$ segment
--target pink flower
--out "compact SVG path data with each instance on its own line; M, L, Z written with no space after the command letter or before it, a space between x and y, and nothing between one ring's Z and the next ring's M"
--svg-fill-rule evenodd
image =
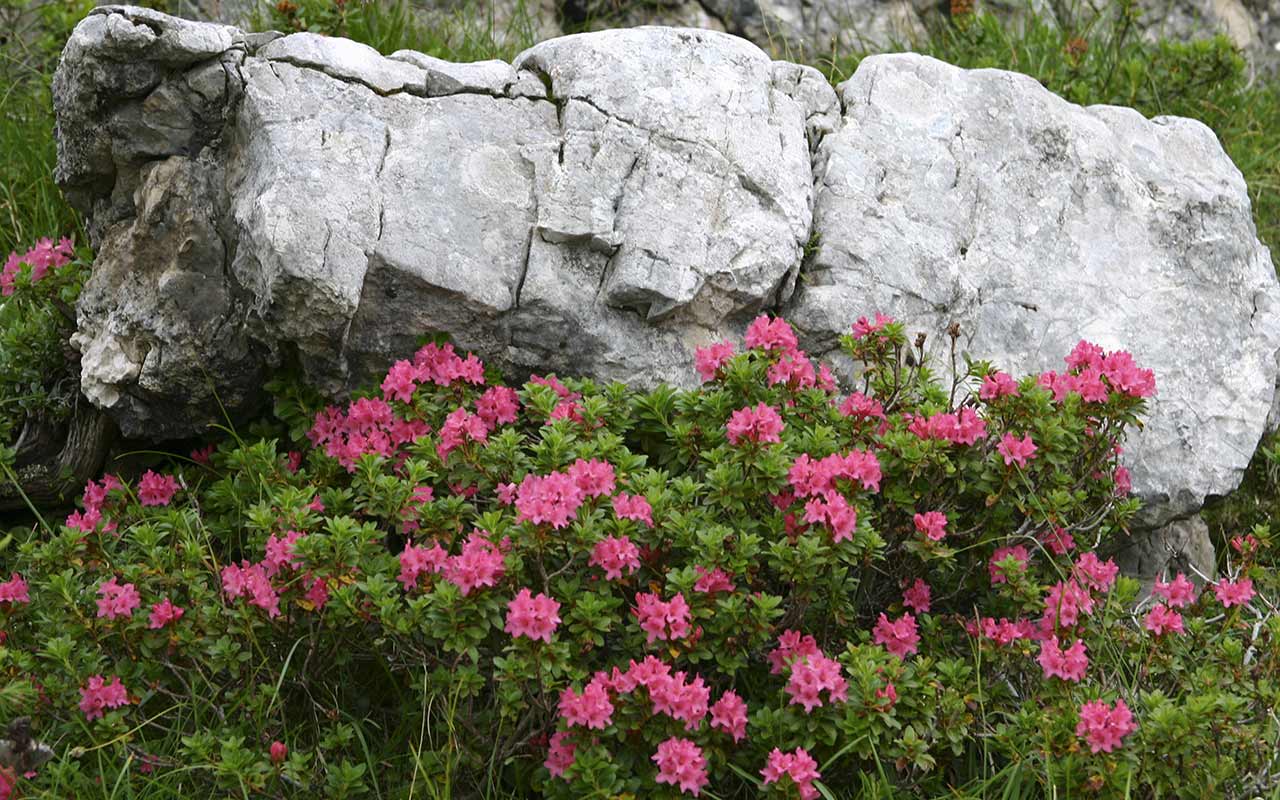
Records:
M671 737L658 745L657 751L651 758L659 766L655 782L680 786L681 793L690 793L696 797L709 780L703 751L692 741L676 737Z
M917 578L911 586L904 591L903 600L904 606L912 609L919 613L925 613L930 610L931 598L931 588L923 579Z
M882 645L891 653L902 659L911 654L917 652L920 639L913 614L907 613L895 621L890 621L882 611L873 632L873 638L876 644Z
M1005 567L999 566L1012 558L1017 562L1013 570L1018 573L1025 572L1030 556L1024 545L1002 546L995 551L988 565L989 574L992 585L1006 583L1009 576Z
M711 718L711 728L723 731L732 736L735 743L745 738L748 719L746 702L735 692L730 689L723 693L718 701L710 707Z
M1056 526L1050 530L1043 532L1038 537L1048 550L1055 555L1063 555L1075 548L1074 537L1064 529Z
M886 416L882 405L876 400L858 392L854 392L845 399L839 408L840 413L844 416L862 419L877 419L884 420Z
M17 604L30 604L28 583L16 572L12 572L10 580L0 583L0 603Z
M707 347L695 349L695 368L704 382L714 379L719 369L734 356L734 347L731 342L723 341Z
M488 389L475 402L477 414L490 430L501 424L513 423L518 419L519 407L519 400L516 391L510 387L496 386Z
M149 621L149 629L160 629L171 623L180 619L185 614L185 609L173 605L170 599L166 598L162 601L152 605Z
M1194 584L1180 571L1172 582L1166 583L1160 579L1156 579L1152 592L1163 597L1169 606L1173 608L1184 607L1194 602L1196 598L1196 590Z
M1088 590L1082 587L1074 580L1062 581L1051 586L1047 595L1044 622L1050 628L1056 625L1068 627L1074 626L1082 615L1086 615L1092 612L1094 605L1093 599Z
M779 443L784 424L776 409L760 401L755 408L745 407L733 412L726 426L728 441L735 446L744 439L759 443Z
M1042 641L1039 662L1042 667L1046 679L1055 676L1070 682L1079 682L1085 675L1088 663L1085 643L1078 638L1075 643L1065 650L1060 647L1058 637L1053 635L1049 640Z
M1223 579L1213 585L1215 596L1227 608L1234 606L1248 604L1255 594L1251 579L1245 578L1233 582Z
M569 732L561 731L551 735L548 753L544 765L553 777L563 777L567 769L573 765L575 758L576 743L564 741L569 738Z
M852 332L855 339L861 339L872 334L877 333L881 330L888 324L895 322L893 318L876 311L874 318L874 322L869 321L867 317L859 317L852 327Z
M781 318L769 319L768 315L760 315L749 326L745 336L745 342L748 348L786 352L791 352L797 349L798 341L790 325Z
M799 350L782 355L769 369L767 373L767 381L770 386L784 384L793 390L806 389L814 386L816 382L815 372L812 363L803 352Z
M790 703L802 705L807 713L811 713L812 709L824 705L821 695L822 690L828 691L828 702L844 702L847 698L847 682L841 674L842 668L839 663L819 652L802 656L791 663L791 674L785 690L791 696Z
M320 610L326 605L329 599L329 593L327 583L324 578L312 578L310 583L304 595L304 599L314 607L314 610Z
M1144 627L1155 635L1160 636L1171 631L1180 634L1184 632L1182 615L1163 604L1156 604L1144 619Z
M120 586L113 577L99 586L98 591L100 598L97 603L98 608L97 617L101 618L114 619L118 617L131 617L133 611L140 606L140 596L132 582Z
M283 539L273 534L269 537L265 547L265 558L261 562L269 577L273 577L283 568L297 569L303 565L300 557L295 554L294 549L297 542L305 536L297 531L288 531Z
M433 542L430 548L417 546L408 541L399 556L400 572L398 579L407 591L417 587L421 573L437 573L443 570L449 558L448 553L437 543Z
M504 555L496 546L483 537L484 531L470 535L463 545L460 554L452 557L446 562L443 572L446 579L458 586L464 597L477 588L496 585L497 580L503 576L505 569Z
M269 756L271 763L277 765L281 764L286 760L288 753L288 746L279 741L273 741L269 748Z
M94 675L89 678L86 685L80 689L82 697L79 707L89 721L103 717L103 710L107 708L118 708L130 703L129 697L118 676L112 678L112 682L107 684L100 675Z
M788 630L779 635L778 646L769 654L768 659L771 665L771 674L780 674L796 660L804 657L820 655L821 651L812 635L803 635L797 630Z
M817 762L801 747L790 753L785 753L775 747L769 754L766 766L761 771L765 785L776 783L784 776L789 778L796 786L802 800L814 800L820 796L819 791L811 784L822 777L817 768Z
M1117 496L1127 496L1132 490L1132 484L1129 470L1123 466L1117 466L1114 472L1113 478L1115 485L1115 492Z
M1084 703L1080 709L1076 735L1086 739L1093 753L1111 752L1120 746L1122 738L1138 729L1130 711L1122 699L1117 699L1114 709L1101 700Z
M1104 562L1100 561L1094 552L1089 551L1082 554L1075 563L1075 570L1079 581L1095 590L1104 592L1109 590L1114 583L1120 569L1111 558Z
M142 506L167 506L179 487L176 479L172 476L162 476L148 469L139 481L138 486L138 497Z
M485 442L490 429L479 415L469 413L464 407L459 407L447 416L439 432L440 443L437 447L437 454L443 462L451 452L461 446L467 441L476 442Z
M406 360L401 360L393 363L381 385L384 399L390 401L394 399L406 403L410 403L417 384L419 373L418 369L410 362Z
M522 588L508 605L505 630L514 637L525 636L534 640L542 640L549 643L561 619L558 615L560 603L544 594L532 595L528 588Z
M941 541L947 535L946 528L948 519L944 513L937 511L930 511L925 513L916 513L913 518L914 524L917 531L923 534L932 541Z
M571 476L563 472L554 472L546 476L527 475L519 487L516 500L517 522L529 521L538 524L549 524L556 529L567 527L576 517L577 512L584 499L583 492Z
M670 601L662 601L658 594L648 593L636 594L637 605L634 612L638 618L641 629L646 632L646 644L651 644L656 640L681 640L689 634L690 609L682 594L676 593Z
M875 697L879 700L885 700L888 702L883 706L877 709L881 711L888 711L895 705L898 698L895 685L891 682L887 682L885 687L875 689Z
M1006 618L995 619L978 617L976 624L969 621L965 623L966 630L972 635L988 639L999 645L1008 645L1020 639L1026 639L1033 638L1034 630L1032 624L1025 620L1010 621Z
M1033 458L1038 449L1032 440L1030 434L1026 434L1020 441L1010 433L1006 433L997 447L998 452L1003 456L1005 465L1011 465L1016 462L1020 467L1026 467L1028 459Z
M615 515L619 519L628 519L644 523L649 528L653 528L652 509L647 499L642 495L633 495L623 492L613 498L612 503Z
M694 590L701 593L713 594L719 592L732 592L734 587L731 575L718 567L709 570L698 564L695 568L699 576L694 586Z
M623 575L624 570L630 575L640 568L639 549L627 536L609 536L597 542L593 548L589 564L604 569L606 580L619 580Z
M1019 396L1019 389L1017 381L1007 373L996 371L984 377L979 393L980 399L988 401L1007 396Z
M686 681L686 672L677 672L672 675L654 676L647 685L653 705L653 714L663 713L675 719L686 723L686 730L695 731L707 714L710 691L701 676L695 676L692 680Z
M566 471L585 497L599 497L611 495L616 487L614 467L606 461L596 459L588 460L578 459Z
M604 729L610 724L614 707L610 700L608 690L598 682L592 681L586 685L580 694L569 688L564 689L559 699L559 711L566 724L586 727L590 729Z

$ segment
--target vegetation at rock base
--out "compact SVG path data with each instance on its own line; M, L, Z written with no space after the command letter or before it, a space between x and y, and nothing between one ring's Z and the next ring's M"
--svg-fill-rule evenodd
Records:
M1212 586L1170 574L1135 608L1138 583L1095 554L1137 511L1117 451L1159 380L1127 355L1080 342L1059 371L1016 378L982 362L968 364L955 386L941 386L894 319L858 319L841 345L863 374L857 391L839 394L827 369L808 360L784 320L758 317L740 343L724 341L697 352L701 389L644 392L545 375L508 388L476 358L432 343L391 367L379 388L340 407L309 408L304 393L281 382L276 421L250 435L232 432L142 474L91 481L67 519L13 532L3 545L9 574L0 586L2 709L28 715L55 755L19 787L32 796L88 796L100 780L123 796L396 797L426 796L675 797L1035 796L1058 788L1103 796L1239 796L1276 790L1280 641L1270 530L1240 538Z

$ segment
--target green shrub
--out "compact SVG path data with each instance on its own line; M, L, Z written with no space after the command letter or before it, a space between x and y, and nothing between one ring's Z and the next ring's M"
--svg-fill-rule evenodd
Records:
M58 754L21 788L40 797L88 796L100 782L124 797L512 796L609 797L980 796L988 792L1203 797L1265 790L1276 757L1277 649L1276 576L1255 566L1266 540L1243 545L1230 576L1203 594L1180 580L1133 610L1138 585L1089 550L1119 534L1135 510L1115 448L1142 413L1152 378L1127 357L1080 344L1062 372L1016 380L975 362L956 386L938 386L896 322L860 320L843 348L861 368L858 391L843 398L801 351L784 321L762 317L749 327L745 352L723 342L698 353L702 388L637 393L621 386L535 377L518 392L497 385L479 362L432 344L390 369L380 394L319 411L298 450L279 439L233 438L176 463L177 472L89 483L78 511L55 531L17 531L4 554L0 709L33 713L35 730Z

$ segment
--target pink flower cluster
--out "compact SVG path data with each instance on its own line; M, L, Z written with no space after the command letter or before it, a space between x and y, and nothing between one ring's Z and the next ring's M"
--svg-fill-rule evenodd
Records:
M179 488L177 480L172 475L160 475L148 469L139 480L137 489L139 501L144 506L165 506L169 504Z
M522 636L535 640L540 640L549 643L561 619L558 614L560 603L543 593L533 595L528 588L522 588L508 605L505 630L514 637Z
M915 513L913 517L913 523L917 532L922 534L931 541L942 541L947 534L946 527L948 523L948 517L943 513L936 510L923 513Z
M706 347L695 349L695 367L703 382L713 380L717 375L719 371L734 355L734 345L726 340Z
M571 737L569 731L561 731L551 735L548 755L544 763L553 777L563 777L568 768L572 766L575 760L576 744L571 741L565 741Z
M466 408L460 406L449 414L441 426L439 433L439 442L436 449L438 457L443 461L447 460L450 453L469 442L483 443L488 439L489 427L479 415L468 412Z
M1084 641L1079 639L1068 648L1062 649L1057 636L1053 636L1041 642L1041 651L1038 659L1046 679L1055 676L1069 682L1078 682L1084 678L1089 662Z
M721 592L732 592L734 588L733 576L717 566L709 570L701 565L696 565L695 569L699 576L694 585L694 590L701 593L710 594Z
M33 284L43 280L51 269L56 269L70 262L74 257L74 246L70 239L63 237L56 245L50 238L42 238L21 257L17 252L11 252L0 272L0 296L11 296L15 291L17 278L24 264L31 267L30 280Z
M1235 581L1219 580L1213 587L1215 595L1221 604L1227 608L1238 606L1247 605L1255 594L1251 579L1243 578Z
M633 612L637 617L641 628L646 634L646 644L651 644L657 640L677 641L685 638L690 633L690 608L682 593L677 593L668 601L662 601L659 595L652 593L636 594L636 607Z
M961 445L972 445L985 437L987 433L986 422L971 408L966 406L957 413L938 413L928 417L906 415L908 430L922 440L939 440Z
M625 570L630 575L640 568L639 549L627 536L610 536L602 539L594 545L589 564L604 569L606 580L620 580Z
M557 471L544 476L528 474L520 484L515 502L517 512L517 521L539 524L549 524L556 529L567 527L574 519L585 498L583 492L570 473Z
M1018 640L1038 638L1039 634L1038 629L1028 620L1019 620L1011 621L1003 617L999 619L979 617L975 622L966 622L965 626L970 635L976 636L993 641L998 645L1007 646Z
M880 402L859 392L853 392L840 404L839 411L843 416L856 418L860 420L873 419L885 420L886 417L883 406Z
M1015 464L1021 467L1026 467L1028 460L1034 458L1038 449L1030 434L1025 434L1022 439L1018 439L1011 433L1005 433L997 447L997 451L1002 456L1006 467Z
M1180 608L1189 605L1196 600L1196 590L1194 585L1183 573L1179 572L1173 581L1167 583L1160 579L1156 579L1153 588L1153 594L1161 596L1171 608Z
M689 793L696 797L709 781L706 759L701 748L689 740L677 737L672 737L659 744L657 750L652 759L658 767L656 782L679 786L681 793Z
M780 435L784 428L784 423L776 410L762 401L754 407L747 406L733 412L726 425L727 437L731 444L736 445L744 440L759 443L780 443Z
M734 690L726 690L717 702L710 707L711 719L711 727L722 731L732 736L735 743L745 738L748 723L747 704Z
M451 344L440 346L430 342L416 353L413 362L402 360L395 363L390 369L381 386L384 398L389 401L394 399L407 403L411 402L412 396L418 385L430 382L443 387L449 386L458 381L479 385L484 385L483 364L471 353L464 360L456 354Z
M398 578L407 592L417 587L423 574L442 574L444 578L458 586L463 596L467 596L477 588L494 586L505 573L504 544L496 545L487 539L487 532L477 530L464 541L459 554L452 556L437 542L433 542L430 547L418 546L410 542L406 544L399 557L400 571Z
M9 581L0 582L0 603L5 603L13 605L30 603L28 584L17 572L12 572Z
M1076 735L1085 739L1093 753L1110 752L1120 746L1123 737L1135 731L1137 726L1129 709L1122 699L1118 699L1113 708L1100 699L1083 704L1079 713L1079 721L1076 728Z
M98 589L99 599L97 603L97 617L111 619L122 617L129 618L140 605L140 596L133 583L118 584L114 577L100 584Z
M100 482L88 481L82 497L83 510L73 512L66 520L65 524L69 527L85 533L93 533L102 522L104 507L111 491L123 488L123 484L114 475L104 475ZM115 522L110 522L103 529L110 531L115 529Z
M259 563L252 564L246 560L239 565L229 564L220 573L223 592L228 598L247 597L250 603L266 611L270 619L280 616L278 591L272 586L265 564Z
M747 348L779 352L785 354L798 352L798 340L791 326L781 318L770 319L767 315L762 314L755 319L748 328L745 335L745 341Z
M877 311L874 316L874 321L870 321L867 317L863 316L858 318L852 326L852 334L855 339L861 339L873 334L879 333L885 326L894 322L894 318L885 315Z
M931 602L931 587L922 578L916 578L913 584L904 591L903 602L904 607L910 608L919 613L925 613L930 610Z
M641 495L633 495L623 492L613 498L612 505L616 517L621 520L631 520L641 522L651 529L654 525L652 515L652 508L647 499Z
M1155 605L1145 617L1143 624L1146 629L1157 636L1161 636L1168 632L1172 632L1180 634L1184 632L1183 621L1181 614L1162 603Z
M168 597L160 602L152 605L149 620L149 629L161 629L182 618L185 613L185 609L174 605Z
M1102 562L1093 551L1088 551L1079 556L1074 566L1074 570L1077 580L1081 583L1097 591L1106 592L1112 587L1119 573L1119 567L1112 559Z
M104 709L121 707L130 703L128 695L118 676L112 678L111 683L106 683L101 675L94 675L89 678L85 686L80 689L82 697L79 707L89 721L103 717Z
M920 640L916 620L912 614L906 613L897 620L891 621L882 611L873 632L873 641L883 646L891 653L902 659L918 651L918 647Z
M1060 402L1070 393L1077 393L1084 401L1101 403L1108 401L1110 390L1136 398L1144 398L1153 395L1156 390L1153 370L1139 368L1130 353L1124 351L1104 352L1100 346L1081 340L1065 359L1069 371L1061 374L1049 370L1039 377L1039 384L1053 392L1055 401Z
M799 631L789 630L781 633L777 645L768 657L771 667L771 674L778 674L789 668L791 672L786 690L791 697L790 703L804 706L807 713L823 705L820 693L827 690L829 702L844 702L847 698L847 682L841 674L841 665L824 655L812 635L802 635Z
M979 392L980 400L990 401L1009 396L1019 396L1019 387L1017 381L1007 373L996 371L984 376Z
M766 766L761 771L765 784L777 783L783 776L788 777L796 786L802 800L814 800L820 796L818 791L812 784L814 780L820 779L821 775L817 769L817 762L801 747L790 753L786 753L775 747L769 754Z
M323 447L325 454L335 459L350 472L354 472L356 461L364 455L371 454L389 458L400 448L431 432L430 426L420 420L406 420L396 415L390 405L385 401L371 398L362 398L350 403L346 412L331 406L318 413L307 437L316 448Z
M837 480L844 480L855 486L860 485L864 490L878 491L881 478L880 465L874 454L859 449L845 455L833 454L816 461L804 452L795 461L789 472L789 480L797 497L807 498L804 517L806 522L825 525L832 533L832 541L837 542L852 539L857 523L856 509L850 504L837 484Z

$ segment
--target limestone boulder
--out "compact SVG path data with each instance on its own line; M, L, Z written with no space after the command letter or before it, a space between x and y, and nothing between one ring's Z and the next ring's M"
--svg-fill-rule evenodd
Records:
M826 351L851 317L883 310L929 332L934 355L944 356L947 326L960 324L962 350L1020 373L1063 368L1062 358L1083 337L1110 349L1126 349L1156 373L1158 389L1146 427L1129 441L1125 455L1149 522L1156 525L1199 509L1204 498L1233 490L1260 439L1275 392L1280 332L1280 292L1268 251L1256 238L1244 181L1207 126L1183 118L1146 119L1130 108L1074 106L1025 76L994 70L965 71L921 55L869 57L851 80L839 86L844 112L840 129L824 138L819 152L814 230L820 242L785 313L806 332L814 351Z

